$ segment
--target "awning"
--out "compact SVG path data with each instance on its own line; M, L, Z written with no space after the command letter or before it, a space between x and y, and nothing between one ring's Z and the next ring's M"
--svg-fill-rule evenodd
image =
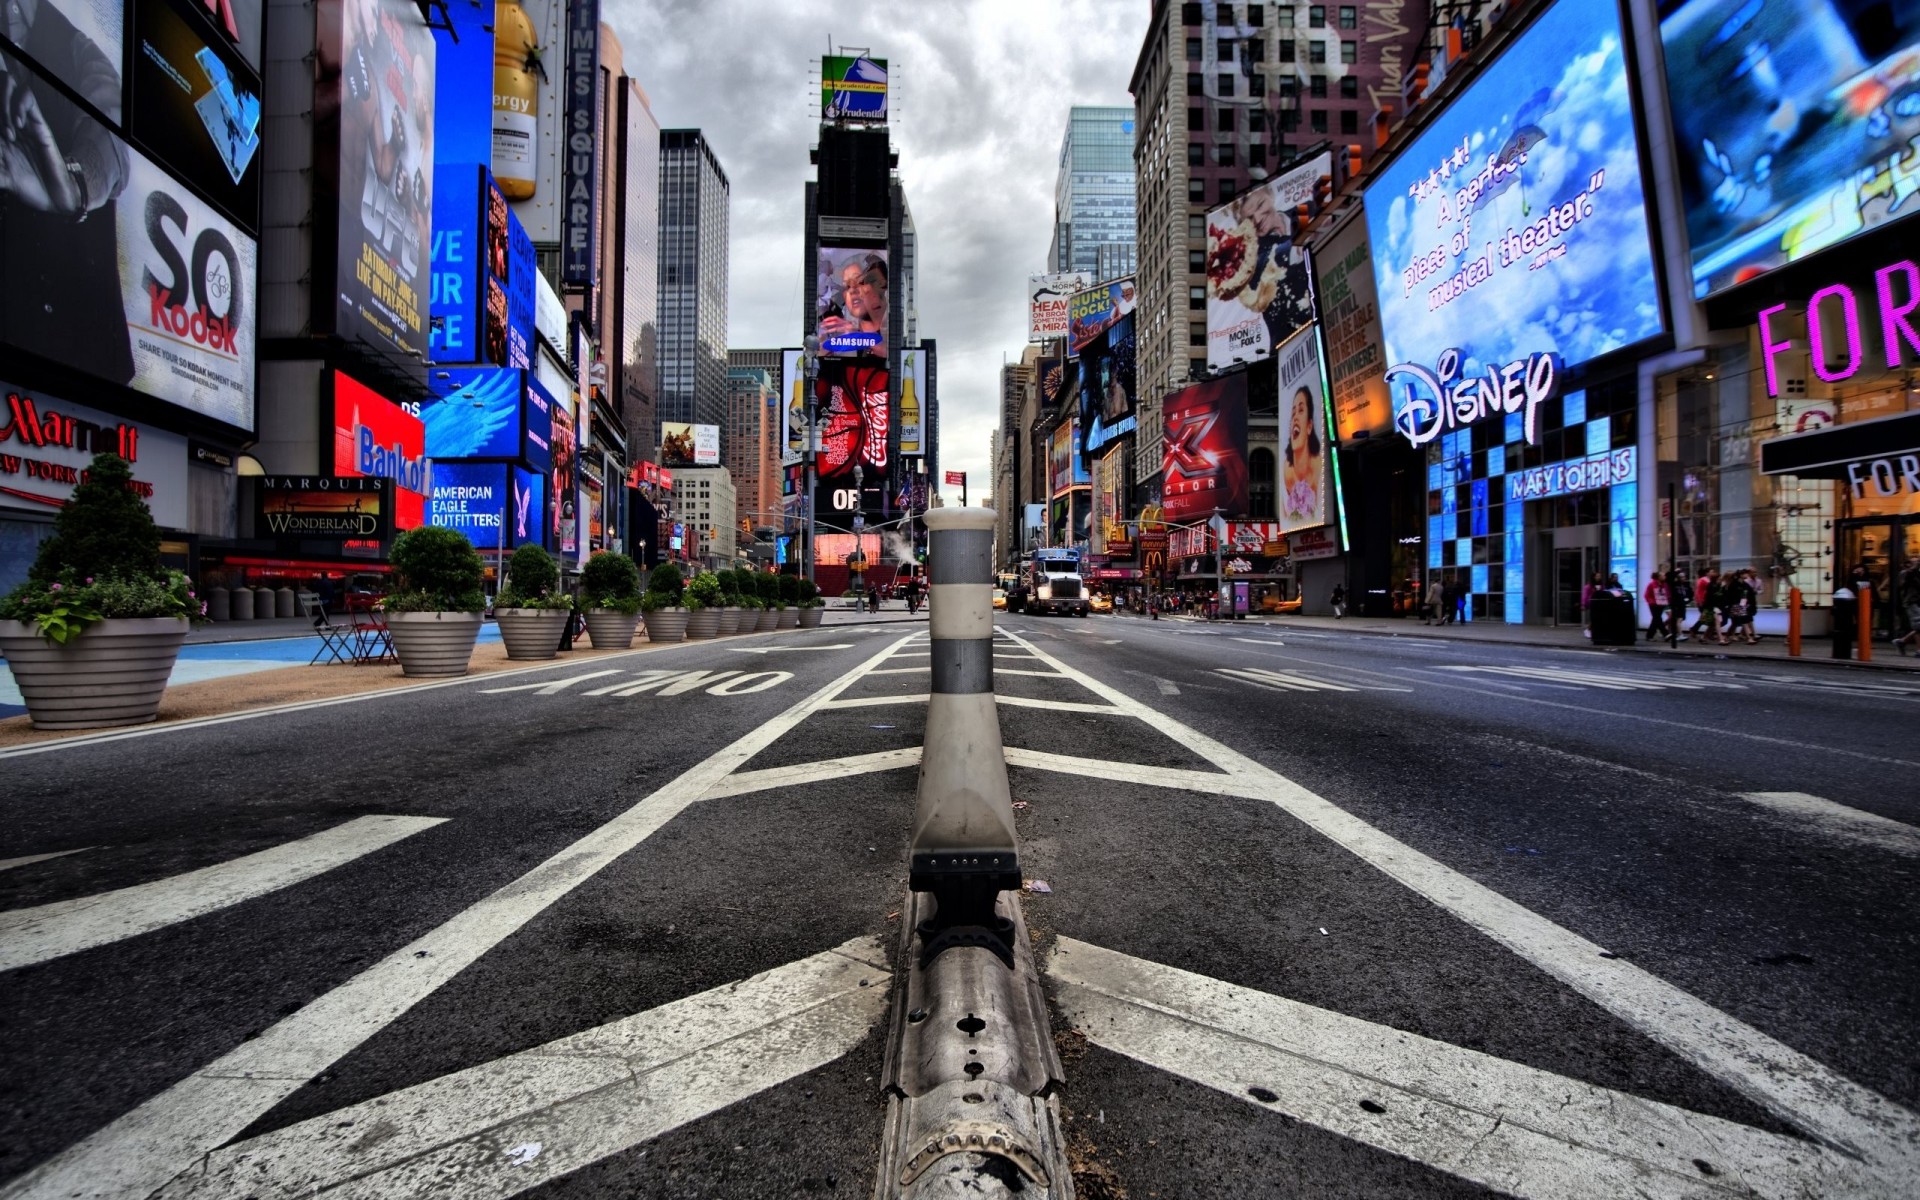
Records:
M1760 445L1760 464L1763 475L1791 474L1802 478L1855 480L1872 468L1868 465L1878 460L1888 460L1895 475L1901 474L1901 459L1908 457L1920 458L1920 412L1911 412L1864 422L1830 426L1822 429L1768 440Z

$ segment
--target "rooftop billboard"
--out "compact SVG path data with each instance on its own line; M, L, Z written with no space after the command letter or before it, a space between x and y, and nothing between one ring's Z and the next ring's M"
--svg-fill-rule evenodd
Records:
M1216 510L1229 517L1246 514L1249 502L1248 429L1246 374L1238 373L1190 385L1167 396L1163 403L1163 448L1162 515L1167 522L1182 523L1210 517Z
M890 306L888 251L880 249L822 247L817 250L817 330L822 354L870 356L884 359L887 355L887 328Z
M828 121L886 122L887 117L888 60L864 56L829 56L822 58L821 118Z
M1268 357L1276 346L1313 318L1311 279L1306 250L1293 239L1299 206L1313 206L1320 191L1320 181L1331 174L1331 154L1322 153L1210 212L1207 218L1207 357L1209 370L1220 371L1237 362L1252 362Z
M1069 308L1073 293L1088 289L1093 281L1089 272L1067 272L1033 276L1029 277L1029 343L1067 337L1070 329Z

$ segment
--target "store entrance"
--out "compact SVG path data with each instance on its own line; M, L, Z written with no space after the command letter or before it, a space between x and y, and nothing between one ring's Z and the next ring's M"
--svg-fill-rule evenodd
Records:
M1837 525L1836 539L1835 588L1851 577L1855 565L1864 566L1874 582L1873 619L1876 636L1883 639L1898 636L1906 630L1899 600L1899 578L1908 565L1920 561L1920 517L1841 520Z
M1582 605L1584 590L1593 573L1599 570L1599 553L1597 547L1558 548L1554 551L1555 561L1552 619L1555 625L1581 625L1584 620Z

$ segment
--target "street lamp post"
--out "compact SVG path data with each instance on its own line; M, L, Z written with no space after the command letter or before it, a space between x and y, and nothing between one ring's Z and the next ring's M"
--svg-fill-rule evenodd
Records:
M815 497L817 485L817 397L815 383L818 366L819 340L817 335L808 335L804 340L803 361L804 398L807 417L807 441L804 460L806 464L803 510L805 514L802 566L804 577L811 581L815 581L816 551L816 526Z

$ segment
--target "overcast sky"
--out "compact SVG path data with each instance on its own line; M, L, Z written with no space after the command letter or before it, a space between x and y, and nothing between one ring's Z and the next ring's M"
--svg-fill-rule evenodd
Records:
M1127 86L1150 11L1150 0L936 0L829 4L816 0L604 0L603 18L619 34L628 73L640 81L662 126L703 129L731 182L730 347L798 346L804 189L816 127L818 59L833 46L865 47L890 64L892 142L920 241L918 307L920 336L938 341L941 469L967 471L976 504L989 487L989 442L997 421L999 368L1026 346L1026 276L1043 271L1052 225L1057 156L1070 106L1128 104Z

